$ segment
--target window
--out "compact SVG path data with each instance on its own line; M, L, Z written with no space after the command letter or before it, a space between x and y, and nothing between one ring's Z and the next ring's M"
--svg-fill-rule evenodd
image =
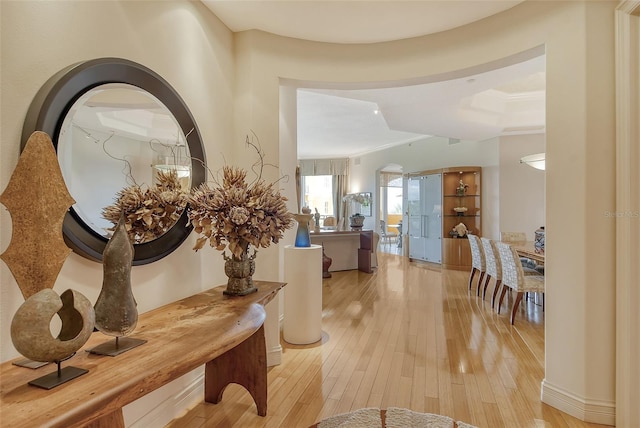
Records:
M386 187L387 195L387 214L402 215L402 198L403 192L401 187Z
M329 175L318 175L314 176L302 176L304 192L302 196L303 202L303 206L308 206L314 213L317 208L322 217L331 216L335 216L333 197L333 176Z
M381 202L380 207L380 219L385 220L387 225L392 224L397 224L402 222L403 184L402 174L399 172L380 171L380 180L381 184L380 191Z

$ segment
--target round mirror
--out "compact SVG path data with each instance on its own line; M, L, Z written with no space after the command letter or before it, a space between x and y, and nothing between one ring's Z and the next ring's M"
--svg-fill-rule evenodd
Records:
M77 253L92 260L101 261L103 251L114 224L103 217L103 210L114 203L116 196L122 189L133 186L145 187L154 186L158 171L175 171L181 187L186 190L199 185L205 178L204 150L198 130L188 108L171 86L158 75L145 67L130 61L116 58L103 58L74 65L55 74L41 89L30 106L23 130L23 145L34 130L46 131L51 137L56 148L62 173L70 193L76 201L66 216L63 225L63 233L66 243ZM155 261L171 253L186 239L192 229L187 224L186 209L174 223L153 235L136 240L133 265L140 265Z

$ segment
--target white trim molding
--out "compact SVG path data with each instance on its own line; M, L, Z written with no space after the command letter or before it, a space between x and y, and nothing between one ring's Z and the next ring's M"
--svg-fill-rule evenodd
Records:
M282 348L280 340L280 318L281 306L280 297L283 293L281 292L265 306L266 318L264 323L265 331L265 342L267 357L267 366L269 367L281 364L282 358Z
M136 420L129 423L127 420L127 414L125 411L125 424L130 428L162 427L166 425L175 419L183 416L185 412L204 400L204 372L199 374L180 391L159 402L145 414Z
M638 122L640 111L640 1L630 1L624 0L618 5L615 16L616 40L616 239L616 421L619 427L640 426L640 367L637 363L640 359L640 317L638 310L640 303L638 254L640 253L640 194L638 190L640 181L640 126Z
M588 422L607 425L615 425L616 411L616 403L613 401L602 401L582 398L584 397L579 397L564 389L551 384L546 379L542 381L541 394L541 400L545 403L579 419Z

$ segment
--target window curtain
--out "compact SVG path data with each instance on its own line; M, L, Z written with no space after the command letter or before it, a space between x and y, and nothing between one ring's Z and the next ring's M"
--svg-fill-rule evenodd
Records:
M349 202L344 202L343 197L347 194L348 180L348 175L337 175L333 177L333 189L334 207L336 207L338 231L345 229L346 220L348 207Z
M321 159L299 160L300 171L301 175L306 176L326 175L339 176L348 176L348 159Z
M396 172L380 171L380 187L402 187L402 173Z
M303 176L332 175L332 188L334 207L335 207L337 226L344 225L346 213L346 204L342 200L347 191L348 175L348 158L342 159L311 159L299 160L300 174Z

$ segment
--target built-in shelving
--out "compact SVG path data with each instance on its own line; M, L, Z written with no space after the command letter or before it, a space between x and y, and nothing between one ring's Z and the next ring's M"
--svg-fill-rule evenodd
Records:
M443 200L443 223L442 264L444 268L465 270L471 268L471 254L467 237L459 237L451 231L460 223L464 223L469 233L481 235L481 167L451 167L442 170ZM457 192L461 182L467 186L463 194ZM468 209L462 214L458 213L453 209L459 207Z
M442 264L444 268L465 270L471 267L471 257L468 238L450 234L457 224L463 223L470 233L481 235L481 167L452 167L444 169L425 171L408 174L409 255L412 260L419 260ZM461 182L466 185L464 192L456 192ZM467 208L462 213L456 212L453 208Z

